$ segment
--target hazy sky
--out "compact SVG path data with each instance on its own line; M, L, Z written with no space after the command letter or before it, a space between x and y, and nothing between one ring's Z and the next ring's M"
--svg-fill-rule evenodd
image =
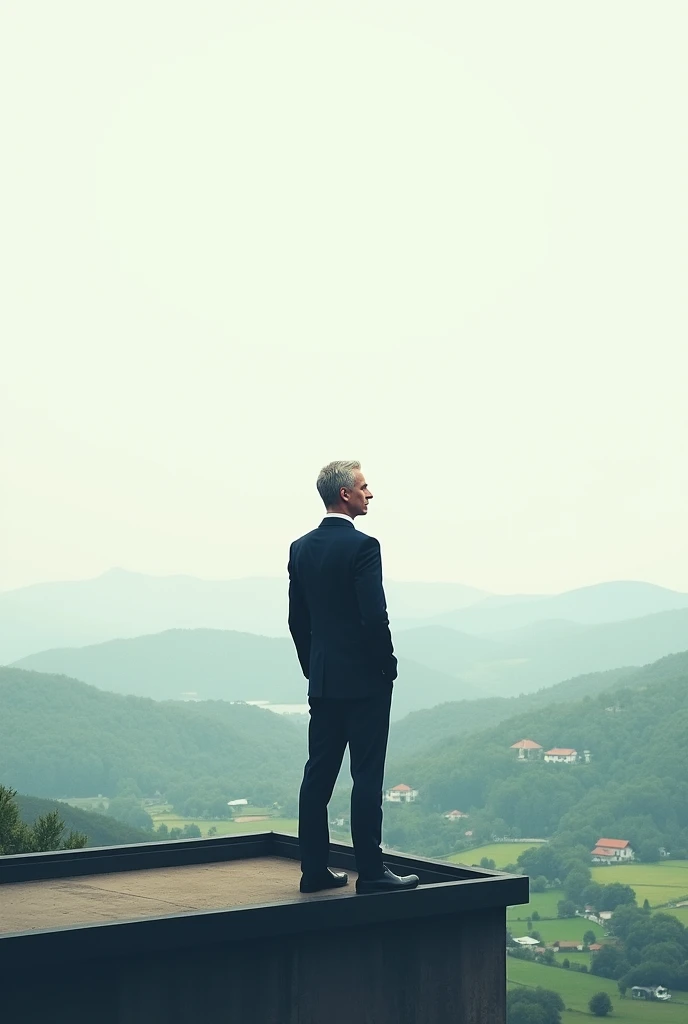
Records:
M2 364L0 412L2 478L0 588L95 575L110 567L217 577L283 574L289 540L320 520L314 476L331 458L360 458L376 498L364 528L381 538L386 575L397 579L454 580L498 591L553 591L606 579L641 578L688 591L687 213L688 3L617 0L465 2L155 0L3 1L0 17Z

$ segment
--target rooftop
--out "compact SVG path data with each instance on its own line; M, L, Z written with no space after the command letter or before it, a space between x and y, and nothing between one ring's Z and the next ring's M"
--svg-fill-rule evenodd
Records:
M194 948L205 944L352 927L364 927L400 920L420 920L453 913L463 914L528 902L528 878L386 852L385 863L400 873L418 873L422 884L414 891L357 896L355 892L355 864L351 845L335 843L330 844L330 865L347 870L350 880L345 888L304 895L299 892L300 867L297 837L268 833L0 857L0 961L6 969L44 962L72 962L76 959L142 954L151 949Z
M283 901L305 902L333 895L330 891L305 895L299 893L300 868L298 861L268 856L220 863L186 865L21 882L0 886L0 934L141 918L161 917L169 914L222 909ZM340 894L345 899L355 893L352 883L356 876L353 872L350 883Z
M529 739L522 739L512 745L510 749L542 749L541 745Z
M551 750L545 751L546 755L563 756L570 756L575 754L578 752L572 748L552 748Z

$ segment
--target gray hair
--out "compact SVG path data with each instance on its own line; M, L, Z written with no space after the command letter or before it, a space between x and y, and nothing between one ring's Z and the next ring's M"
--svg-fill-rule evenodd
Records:
M340 488L354 489L355 481L355 471L360 470L361 466L360 462L354 461L333 461L321 469L316 484L318 491L327 509L340 501Z

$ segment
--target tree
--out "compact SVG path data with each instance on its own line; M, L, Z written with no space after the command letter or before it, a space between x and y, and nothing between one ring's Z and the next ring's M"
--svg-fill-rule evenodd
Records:
M559 918L571 918L575 916L576 908L575 903L569 900L565 900L561 901L558 901L557 908L557 913Z
M586 866L581 864L574 867L565 878L564 885L564 889L567 899L577 903L582 902L582 895L584 891L589 884L591 879L591 874L590 869Z
M540 915L539 913L536 909L532 914L532 921L539 921L540 919Z
M583 936L583 945L589 946L596 943L596 933L590 929L586 930Z
M141 806L139 800L132 796L118 796L111 800L108 807L108 815L130 825L149 831L153 831L153 822L151 817Z
M533 989L523 987L510 990L507 995L507 1016L508 1024L561 1024L560 1011L564 1009L564 1002L558 993L538 987Z
M16 799L17 792L0 784L0 856L5 855L75 849L83 848L88 841L86 835L72 831L64 838L65 825L56 810L37 818L32 826L21 821L19 809Z
M653 841L646 841L639 844L637 851L639 859L644 863L652 863L660 860L659 844Z
M614 946L610 945L604 945L594 957L589 971L596 976L612 979L617 979L628 971L629 965L621 950Z
M588 1005L591 1013L599 1017L605 1016L612 1011L613 1007L609 995L604 991L594 994L591 998Z
M508 1014L507 1018L508 1024L548 1024L549 1020L546 1010L534 1001L528 1000L522 1000L508 1007Z
M570 969L571 963L569 959L568 958L564 958L562 962L562 968L566 969Z
M540 875L531 880L530 886L531 892L540 893L546 891L548 881L545 875Z

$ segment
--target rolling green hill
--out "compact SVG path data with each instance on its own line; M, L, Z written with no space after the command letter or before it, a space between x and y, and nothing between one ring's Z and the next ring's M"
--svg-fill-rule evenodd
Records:
M304 758L305 740L304 732L277 714L247 705L226 705L223 716L207 716L185 703L160 703L144 698L107 693L74 679L0 667L0 780L16 790L48 797L114 795L123 780L133 780L143 793L165 792L176 803L191 796L221 801L247 797L258 805L293 796L298 786Z
M425 809L447 810L455 807L471 813L471 829L503 834L510 828L527 837L546 837L565 830L577 835L583 844L593 843L599 835L618 835L646 848L664 846L675 853L688 848L688 707L688 653L665 658L636 672L612 689L583 699L535 707L481 732L448 738L406 754L396 740L387 775L419 789ZM590 764L548 764L540 760L519 762L510 745L522 738L532 738L545 749L558 745L593 752ZM420 837L426 825L420 820L414 824ZM402 834L395 842L405 842Z
M542 708L551 704L566 702L608 690L626 679L631 686L637 675L637 669L625 668L580 676L534 692L512 697L487 697L483 699L456 701L413 712L394 724L390 734L390 748L393 753L408 753L443 741L453 736L464 735L487 729L515 716Z
M66 832L75 831L85 834L88 838L87 846L91 847L141 843L151 840L151 836L145 831L128 825L106 815L78 809L67 804L33 796L18 795L17 800L22 820L30 825L39 817L56 810L65 824Z

